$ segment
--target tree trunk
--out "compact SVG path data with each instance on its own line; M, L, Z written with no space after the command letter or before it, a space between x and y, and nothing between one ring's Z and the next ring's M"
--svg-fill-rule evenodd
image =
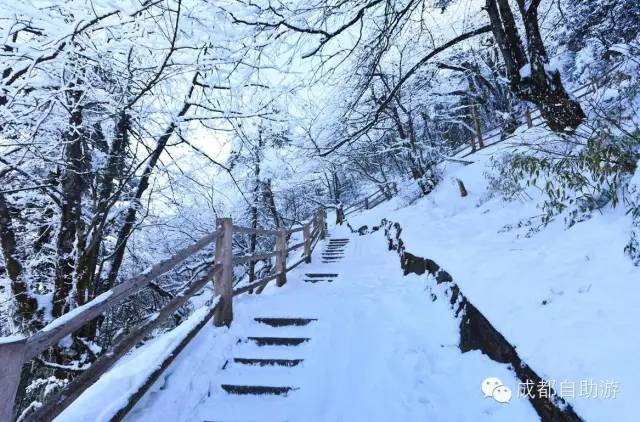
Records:
M115 251L113 252L112 263L106 282L100 284L96 289L96 295L101 293L109 289L115 284L124 256L128 239L132 232L137 218L137 212L140 207L139 202L149 185L149 181L162 153L163 153L168 142L178 127L177 121L187 113L193 104L190 101L196 86L198 74L196 73L184 104L181 110L177 115L177 119L171 122L164 132L158 139L154 150L148 160L147 164L139 182L133 198L131 198L131 203L125 214L124 221L119 232L116 244Z
M540 0L517 0L524 24L528 50L528 58L524 53L522 44L508 0L486 0L486 9L489 15L493 33L502 55L512 90L518 98L531 102L537 106L552 131L559 132L569 132L575 130L583 121L586 117L578 101L570 97L563 86L558 69L549 69L548 59L541 34L539 28L537 10Z
M258 226L258 210L257 205L259 201L260 191L260 170L261 152L259 149L255 155L255 165L254 169L255 177L255 181L252 198L253 203L251 204L250 213L251 227L256 230ZM255 269L256 265L256 261L251 261L249 264L248 274L249 280L249 284L256 280ZM249 254L252 255L255 253L257 244L257 236L254 232L250 237ZM262 144L262 136L260 133L259 147L261 150ZM250 289L250 293L254 292Z
M177 127L173 121L163 135L159 138L155 148L151 155L143 173L141 177L134 195L130 200L130 204L125 214L124 220L118 235L115 250L113 254L112 263L106 282L100 286L97 295L109 289L114 285L124 258L127 243L136 222L138 209L140 208L140 201L144 193L149 186L149 182L156 165L168 142Z
M6 202L4 195L0 193L0 243L2 250L5 266L5 270L11 282L11 290L16 302L19 319L23 322L28 323L32 322L34 314L37 309L37 300L31 295L27 284L23 279L23 268L17 257L16 240L9 208Z
M82 194L86 184L83 179L84 155L83 135L81 127L83 122L83 111L79 102L83 92L73 87L70 93L70 103L72 111L69 120L69 129L65 139L64 152L65 170L64 168L61 178L62 203L59 230L56 246L55 287L53 298L52 316L59 317L70 310L70 295L74 279L76 241L81 235L81 208Z
M116 178L121 177L125 161L125 150L129 143L129 130L130 120L126 112L121 112L116 127L115 137L109 150L106 164L100 175L100 185L93 220L90 227L91 235L90 239L78 258L77 269L76 295L79 306L95 298L98 261L104 235L104 229L111 206L114 202L112 196ZM95 339L97 324L95 320L81 330L81 335L89 339Z
M262 182L263 188L263 197L266 204L271 214L275 225L277 229L283 226L282 222L278 213L277 210L274 197L271 186L271 181L269 178L266 182Z

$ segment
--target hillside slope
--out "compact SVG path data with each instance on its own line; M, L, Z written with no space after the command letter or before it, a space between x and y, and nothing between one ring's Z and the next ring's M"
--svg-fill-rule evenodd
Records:
M407 252L433 260L450 273L465 295L516 348L521 358L555 387L583 419L597 421L635 421L635 401L640 391L637 380L640 375L640 364L636 358L640 352L637 330L640 311L637 301L640 291L640 271L624 253L623 249L629 238L630 217L621 209L607 209L567 229L561 218L545 226L535 226L540 194L531 188L527 193L531 199L507 202L492 193L486 174L490 170L491 157L498 158L526 140L532 132L526 131L509 142L495 145L471 156L472 164L447 163L443 169L443 180L430 195L417 200L408 185L399 196L374 209L349 216L349 223L356 229L363 225L374 226L383 218L399 223ZM463 180L469 193L465 198L460 196L456 179Z

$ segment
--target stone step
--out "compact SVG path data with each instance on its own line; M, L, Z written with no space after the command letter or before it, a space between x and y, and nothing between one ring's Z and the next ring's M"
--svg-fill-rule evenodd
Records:
M294 387L282 386L260 386L242 385L238 385L222 384L221 386L227 393L241 395L263 395L267 394L274 395L285 395L289 392L295 389Z
M333 279L319 279L315 278L317 279L305 279L302 281L307 282L313 283L322 282L332 282L335 280Z
M268 317L258 317L254 319L256 322L272 326L272 327L293 326L302 326L307 325L311 322L318 320L314 318L290 318Z
M309 338L295 337L247 337L247 339L253 342L259 346L270 346L274 345L281 346L296 346L301 344L310 340Z
M283 366L290 367L299 365L304 359L283 359L261 358L234 358L234 362L245 365L273 366Z

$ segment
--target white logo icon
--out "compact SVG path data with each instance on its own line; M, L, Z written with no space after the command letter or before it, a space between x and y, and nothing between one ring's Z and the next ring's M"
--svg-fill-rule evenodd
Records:
M511 400L512 394L511 389L503 384L501 380L495 377L490 377L482 381L481 388L485 398L490 397L500 403L507 403Z

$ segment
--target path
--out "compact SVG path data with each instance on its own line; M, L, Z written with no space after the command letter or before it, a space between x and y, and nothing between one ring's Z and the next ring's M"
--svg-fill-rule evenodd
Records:
M206 328L183 352L131 414L127 420L146 421L166 420L193 421L440 421L534 421L539 419L527 401L515 396L510 404L500 404L481 395L480 384L485 377L496 376L515 391L518 383L505 366L493 362L478 352L461 354L457 348L457 321L444 301L431 302L424 277L414 276L403 277L395 254L386 251L382 235L354 236L340 228L329 233L334 241L319 242L310 265L302 265L288 274L288 282L283 288L269 287L260 295L243 295L234 304L235 318L230 330ZM239 394L260 392L245 389L252 386L280 388L267 395ZM313 277L308 274L338 274L331 277ZM326 260L328 248L332 257Z

